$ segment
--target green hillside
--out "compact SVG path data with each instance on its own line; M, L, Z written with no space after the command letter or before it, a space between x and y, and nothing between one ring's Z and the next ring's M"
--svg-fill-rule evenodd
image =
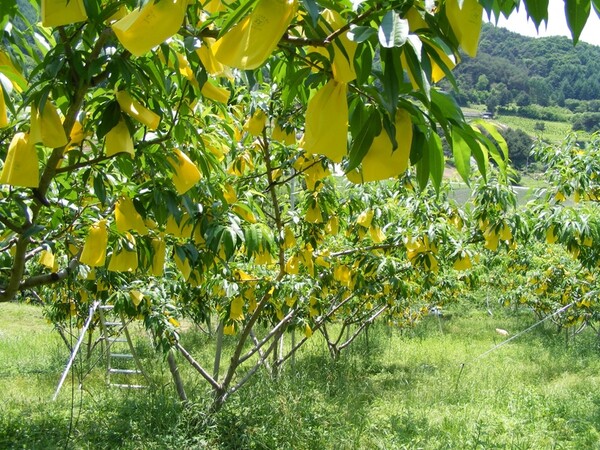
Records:
M600 71L600 47L581 42L574 46L571 40L565 37L554 37L538 38L526 37L486 23L482 30L479 51L475 59L464 55L455 73L460 92L458 98L461 103L483 103L498 106L506 106L513 103L521 107L534 104L544 106L558 106L566 108L573 112L600 111L600 79L597 75Z

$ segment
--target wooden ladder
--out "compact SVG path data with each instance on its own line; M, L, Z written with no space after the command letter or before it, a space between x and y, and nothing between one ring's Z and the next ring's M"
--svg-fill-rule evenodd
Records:
M114 305L100 305L98 309L101 325L101 338L103 352L106 356L106 381L109 386L121 388L139 389L146 388L150 380L143 368L136 354L127 325L127 321L122 313L117 315L114 311Z

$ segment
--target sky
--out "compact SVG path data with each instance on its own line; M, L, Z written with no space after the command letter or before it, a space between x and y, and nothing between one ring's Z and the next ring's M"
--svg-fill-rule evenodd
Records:
M532 21L527 19L524 3L522 1L519 11L514 13L507 19L502 16L498 23L499 26L524 35L531 36L554 36L558 35L571 37L570 31L567 27L563 0L550 0L549 5L549 17L547 27L543 22L540 26L539 33L536 32L535 26ZM594 9L592 8L584 29L580 37L580 41L587 42L595 45L600 46L600 20Z

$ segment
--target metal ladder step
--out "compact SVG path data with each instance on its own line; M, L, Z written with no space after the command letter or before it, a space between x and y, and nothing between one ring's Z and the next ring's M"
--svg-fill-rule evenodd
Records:
M121 369L111 368L110 367L109 372L113 374L133 375L138 375L143 373L139 370L135 369Z
M114 353L110 353L109 356L113 358L129 359L133 359L135 357L131 354L126 354Z
M144 389L148 387L144 385L120 384L116 383L115 383L110 383L109 386L114 387L123 388L140 389Z
M148 386L137 383L143 382L139 377L143 376L148 381L150 380L139 362L129 334L128 327L129 321L127 321L122 313L116 313L114 310L114 305L101 305L99 313L102 327L102 339L105 344L107 354L106 365L106 379L108 386L120 388L127 388L138 389L145 388ZM112 353L113 345L117 343L121 344L115 348L116 353ZM133 361L135 368L125 368L133 366L127 361ZM111 377L121 377L114 380L118 382L111 382ZM121 367L111 367L114 364ZM128 379L125 376L136 377ZM127 345L128 349L122 346Z

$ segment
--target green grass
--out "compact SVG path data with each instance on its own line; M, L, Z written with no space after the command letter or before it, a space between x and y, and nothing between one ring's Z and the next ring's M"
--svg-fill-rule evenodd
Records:
M597 448L600 444L600 365L598 336L588 331L566 345L564 337L542 326L483 357L477 358L502 340L494 328L504 328L513 334L534 323L529 314L495 310L494 317L471 307L457 307L449 319L429 318L414 329L402 331L376 325L334 362L316 335L298 357L294 367L289 364L277 380L268 379L262 371L215 415L206 413L210 400L205 386L184 363L179 363L189 392L197 402L184 410L175 399L164 360L146 351L145 363L158 382L155 389L135 392L110 390L104 386L100 367L85 380L83 392L66 385L57 403L50 400L68 354L34 306L0 304L0 354L3 403L0 413L0 448L65 448L70 422L73 428L66 448L147 449L184 448L231 449L371 449L466 449L470 448L543 449L570 449ZM211 352L206 338L189 329L183 337L195 355L206 359Z

